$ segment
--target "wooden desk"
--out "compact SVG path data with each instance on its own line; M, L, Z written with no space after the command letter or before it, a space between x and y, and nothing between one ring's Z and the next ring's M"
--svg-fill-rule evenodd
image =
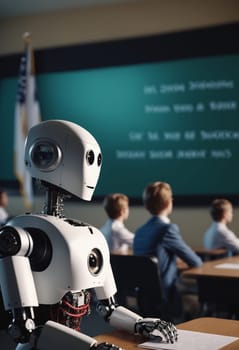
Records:
M199 318L177 325L178 329L188 330L223 335L230 336L239 337L239 321L223 319L213 318ZM100 342L106 341L121 347L126 350L134 350L139 349L137 345L145 341L145 338L129 334L125 332L121 331L114 331L113 333L97 336L96 339ZM239 340L236 341L222 348L224 350L239 350Z
M114 250L110 252L110 254L115 255L133 255L133 251L132 249L128 249L122 252L121 250Z
M226 257L227 253L228 252L224 249L208 249L201 247L195 247L191 249L193 249L197 255L199 255L203 261L205 261L219 259ZM131 249L129 249L123 252L119 250L111 251L111 254L120 255L133 255L133 250ZM179 269L184 269L188 268L188 265L178 258L178 263Z
M183 276L197 279L198 287L199 300L202 302L209 302L219 304L224 304L239 309L239 269L233 269L217 268L214 266L221 264L228 263L239 264L239 256L235 256L206 262L199 268L192 268L187 270L183 272Z
M184 272L185 276L197 278L202 276L213 277L231 278L235 279L239 278L239 269L231 269L219 268L215 268L216 265L228 263L237 264L239 264L239 254L238 256L228 257L226 257L222 259L213 260L213 261L204 262L202 266L197 268L191 268Z
M219 259L223 258L227 256L227 250L225 249L208 249L201 247L194 247L193 249L196 253L196 254L200 256L203 261L207 261L212 260Z

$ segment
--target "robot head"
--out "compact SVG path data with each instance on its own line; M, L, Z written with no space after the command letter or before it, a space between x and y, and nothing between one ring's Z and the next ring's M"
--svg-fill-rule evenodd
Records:
M50 120L38 124L30 129L26 142L25 149L25 164L31 176L38 179L54 185L85 200L91 200L94 191L99 177L101 167L102 159L100 147L95 139L88 131L76 124L68 121L60 120Z

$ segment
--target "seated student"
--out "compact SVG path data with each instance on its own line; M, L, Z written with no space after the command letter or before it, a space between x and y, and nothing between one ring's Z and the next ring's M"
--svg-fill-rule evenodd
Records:
M124 221L128 219L129 213L129 200L127 196L123 194L119 193L115 193L109 195L105 197L103 205L106 212L109 218L106 222L100 229L104 235L107 241L109 246L110 252L126 253L128 249L132 248L134 234L127 229L124 224Z
M9 218L9 215L6 209L8 205L8 195L6 191L2 188L0 188L0 226L6 225L5 224Z
M172 211L173 205L172 190L168 183L157 181L146 186L143 195L143 199L144 205L151 215L148 221L136 230L133 245L133 251L135 255L144 255L157 257L162 286L162 290L165 303L167 305L169 318L171 313L172 317L178 317L182 315L182 302L180 293L178 288L180 281L176 262L177 256L191 267L201 266L202 262L200 258L185 242L181 236L179 228L176 224L170 222L169 216Z
M233 208L232 204L229 200L221 198L223 199L216 199L211 203L210 213L213 221L209 227L204 234L203 241L204 247L208 249L212 249L225 248L228 252L229 255L235 254L239 254L239 239L234 232L229 229L227 225L232 221L233 215Z

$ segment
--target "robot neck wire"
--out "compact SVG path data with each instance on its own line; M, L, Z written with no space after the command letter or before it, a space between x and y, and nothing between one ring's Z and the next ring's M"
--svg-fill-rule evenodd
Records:
M44 214L61 217L63 216L63 209L64 205L63 203L64 195L57 187L48 185L46 188L46 192L44 210Z
M82 290L81 292L75 293L70 292L65 295L59 303L52 307L50 312L51 314L51 319L77 331L80 331L81 320L84 315L90 314L90 307L91 293L86 290Z

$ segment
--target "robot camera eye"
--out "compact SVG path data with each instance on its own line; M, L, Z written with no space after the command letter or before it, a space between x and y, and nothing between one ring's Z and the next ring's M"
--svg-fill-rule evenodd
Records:
M103 265L103 258L101 252L97 249L93 249L90 253L88 257L88 266L89 270L93 275L97 275L100 271Z
M102 162L102 156L100 152L97 159L97 163L99 167L100 166Z
M86 158L88 165L92 165L94 162L95 157L94 152L93 150L89 150L88 152L87 150L86 157Z
M43 171L51 171L57 168L62 158L62 153L59 147L51 142L47 140L42 140L44 141L39 141L37 142L31 147L30 152L31 159L34 165L39 169Z

